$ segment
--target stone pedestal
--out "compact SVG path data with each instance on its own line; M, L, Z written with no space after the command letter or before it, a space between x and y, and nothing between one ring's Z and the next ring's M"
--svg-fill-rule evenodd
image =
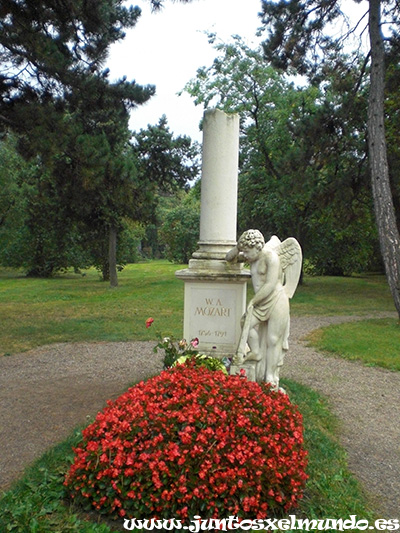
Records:
M232 265L225 261L226 253L236 245L236 234L239 140L239 116L226 114L219 110L206 110L204 115L203 130L200 233L199 247L189 262L189 268L175 272L176 276L185 282L184 338L189 341L194 338L199 338L199 351L220 357L231 356L235 353L241 332L240 319L246 308L246 286L251 274L240 265Z
M222 358L225 356L230 357L235 353L240 337L241 331L240 320L246 309L246 290L249 277L247 271L236 271L214 272L202 270L195 270L190 268L176 272L177 277L185 281L184 316L184 338L188 340L199 338L199 351Z

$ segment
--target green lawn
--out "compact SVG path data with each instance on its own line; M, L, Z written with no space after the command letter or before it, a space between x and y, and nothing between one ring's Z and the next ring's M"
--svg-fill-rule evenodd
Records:
M292 315L366 315L377 312L388 312L395 311L394 305L386 279L383 275L366 275L361 276L347 277L306 277L303 285L299 286L291 303Z
M313 346L322 351L338 355L350 360L358 360L362 361L369 366L378 366L392 370L400 371L400 327L397 319L379 319L375 320L368 320L331 326L315 331L307 338Z
M34 279L18 276L9 272L0 271L0 354L8 354L26 350L36 346L58 342L99 341L155 340L155 333L181 336L183 328L183 283L175 278L174 273L179 267L166 262L155 261L127 266L119 276L119 288L111 289L108 284L100 281L98 273L93 269L85 272L85 276L71 274L58 276L51 279ZM155 320L152 330L145 329L145 321L151 315Z
M119 274L119 287L111 290L108 284L100 281L98 273L93 269L86 271L84 276L73 274L60 275L50 279L36 279L26 278L14 271L0 270L0 354L11 354L38 346L57 342L154 340L156 333L181 337L183 328L183 282L175 278L174 272L183 267L165 261L153 261L145 263L129 265ZM364 276L348 278L322 277L307 277L303 285L299 287L292 301L292 315L335 315L339 314L366 315L376 312L393 311L394 307L384 276ZM148 330L143 325L150 315L155 319L153 327Z

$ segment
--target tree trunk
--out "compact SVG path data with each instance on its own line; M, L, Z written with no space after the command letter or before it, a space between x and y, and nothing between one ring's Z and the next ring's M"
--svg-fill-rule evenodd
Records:
M381 251L387 279L394 301L395 306L400 318L400 237L397 225L392 195L390 185L387 156L384 121L384 83L385 75L383 38L380 25L380 8L381 0L369 0L369 30L371 49L371 63L370 90L368 112L368 137L370 166L375 213Z
M109 264L108 258L102 261L101 271L102 273L102 280L103 282L110 281L110 277Z
M117 231L116 226L112 225L109 231L109 261L110 287L118 287L117 266L116 254L117 250Z

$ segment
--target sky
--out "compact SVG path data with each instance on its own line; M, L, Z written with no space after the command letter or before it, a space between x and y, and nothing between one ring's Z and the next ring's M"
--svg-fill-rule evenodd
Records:
M215 32L219 38L228 41L231 35L237 34L246 39L249 44L257 42L255 35L260 23L258 15L261 4L260 0L194 0L188 4L165 0L162 12L152 13L148 1L138 0L132 4L137 5L142 9L142 15L134 28L128 30L124 40L112 46L107 64L110 69L110 79L114 80L126 76L129 81L133 80L142 85L152 84L156 86L156 94L145 104L132 111L130 123L131 129L135 131L146 128L150 124L157 124L162 115L166 115L170 129L176 135L188 135L194 140L201 142L201 134L199 125L204 109L200 106L195 106L191 97L185 93L181 96L177 96L188 81L195 77L198 67L210 66L217 53L209 43L205 31Z

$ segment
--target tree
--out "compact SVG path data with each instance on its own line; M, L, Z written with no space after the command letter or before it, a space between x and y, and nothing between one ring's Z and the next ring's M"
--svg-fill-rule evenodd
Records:
M384 92L385 70L384 60L385 56L381 25L380 10L381 4L380 0L369 0L369 30L371 46L371 54L370 93L368 113L368 127L369 153L374 203L380 241L381 251L389 284L397 311L400 318L400 234L398 229L390 183L385 132Z
M110 83L108 71L103 70L110 45L124 37L124 29L134 27L141 12L138 7L123 7L123 0L77 0L72 1L44 0L40 3L29 0L6 0L1 7L0 34L0 61L3 68L0 77L0 127L19 133L19 150L29 160L39 159L40 177L40 194L37 198L44 202L51 196L54 209L67 203L64 221L89 226L100 236L107 229L109 246L108 267L102 271L111 276L111 284L116 286L116 239L130 196L121 192L127 181L134 182L136 177L127 178L126 171L134 172L127 153L128 131L128 113L134 107L146 101L154 92L154 86L142 87L125 79ZM42 275L52 272L52 262L41 256L40 262L48 264ZM162 2L158 0L150 0L154 9L161 8ZM32 221L39 220L46 222L46 217L32 216ZM86 160L79 156L86 152L90 157ZM51 223L62 221L60 216ZM39 215L41 206L36 202ZM60 238L65 234L57 230ZM41 247L36 250L40 256ZM93 183L98 185L96 192Z
M0 25L0 60L3 68L0 78L0 93L2 97L0 108L2 124L18 128L17 118L21 117L21 107L25 110L35 103L45 104L51 101L57 103L61 109L71 96L81 93L84 97L89 91L93 93L95 84L98 90L106 90L109 85L107 72L102 70L110 45L124 37L124 28L134 27L141 11L136 7L124 8L120 0L112 0L86 1L82 0L61 2L57 0L45 0L41 2L8 0L2 3Z
M8 136L0 144L0 264L13 267L23 267L28 275L49 276L52 272L64 269L69 266L78 267L89 266L88 256L82 249L82 240L77 231L76 224L69 223L66 214L68 210L68 204L60 204L54 191L50 188L46 173L39 162L26 162L17 152L15 146L15 138Z
M198 160L199 150L197 143L192 143L191 138L185 135L174 137L168 126L167 118L164 114L156 125L148 125L147 129L143 129L133 134L133 149L136 159L138 173L144 178L156 189L165 193L175 191L179 188L184 188L197 177L199 170L199 164Z
M24 165L23 159L17 155L14 143L12 139L3 139L0 143L0 228L4 226L11 215L16 203L16 197L18 194L18 185L17 183L18 177L22 172Z
M385 127L388 152L388 158L390 177L392 188L393 199L395 206L395 210L397 217L397 224L400 229L400 140L399 136L400 130L400 94L398 90L400 79L400 65L398 59L400 51L400 42L398 39L392 43L385 60L386 67L385 106L386 115L391 119L386 121Z
M187 136L180 136L174 137L169 128L166 117L162 116L157 125L148 125L147 129L143 129L133 134L133 151L140 180L144 185L149 197L144 206L147 207L146 219L150 224L147 234L146 248L155 249L160 244L158 230L161 226L165 229L165 217L169 215L169 209L164 209L167 200L174 202L175 195L180 198L180 191L187 190L197 177L199 172L199 146Z
M323 85L296 87L279 71L266 63L261 50L248 48L238 36L229 43L217 43L215 47L219 54L210 67L199 69L196 78L187 84L186 89L194 98L196 104L219 106L227 112L238 112L241 117L241 142L239 188L239 225L241 230L255 226L267 235L294 236L301 242L305 255L320 273L351 273L366 264L373 254L373 241L365 161L365 129L366 105L365 94L360 92L356 99L347 96L359 71L357 67L326 70Z
M381 29L381 7L384 6L383 15L391 19L394 37L397 37L400 8L397 1L368 0L368 25L370 40L370 86L368 112L368 133L369 161L376 220L381 251L386 274L396 309L400 318L400 235L398 230L390 186L385 133L384 92L385 68L384 64L385 54L384 41ZM266 0L262 4L262 20L269 33L268 37L264 44L265 57L279 67L286 69L291 65L301 74L308 74L312 80L327 60L334 59L337 53L343 46L343 38L333 38L329 33L329 25L342 16L339 0L306 0L301 3L296 0L274 2ZM361 0L356 1L361 5Z
M159 233L160 237L160 241L165 247L165 255L168 260L176 263L187 264L193 253L197 248L200 231L200 198L196 187L187 192L181 192L175 199L174 206L169 208L164 208L161 213L162 222Z
M38 231L48 236L55 231L61 239L58 243L59 248L65 240L61 227L83 222L83 213L87 214L86 223L105 226L113 237L109 246L114 249L116 230L125 208L123 203L129 195L118 192L124 185L126 165L124 161L124 152L129 138L128 121L130 109L146 101L154 92L154 87L142 87L125 79L111 83L103 67L110 45L124 37L123 30L134 26L140 14L140 9L122 7L122 0L70 1L45 0L39 3L30 1L8 0L2 4L2 17L0 23L0 59L3 69L0 78L0 122L4 128L11 129L19 135L19 148L24 157L36 162L39 193L32 205L32 224L45 223ZM37 245L38 262L48 267L38 269L44 276L52 273L52 262L41 256L46 253L44 247ZM50 205L59 216L49 218L41 216L44 211L40 204ZM113 280L115 285L115 254L111 253ZM87 194L94 191L94 183L99 187L95 194ZM81 210L83 197L86 201L85 209Z

